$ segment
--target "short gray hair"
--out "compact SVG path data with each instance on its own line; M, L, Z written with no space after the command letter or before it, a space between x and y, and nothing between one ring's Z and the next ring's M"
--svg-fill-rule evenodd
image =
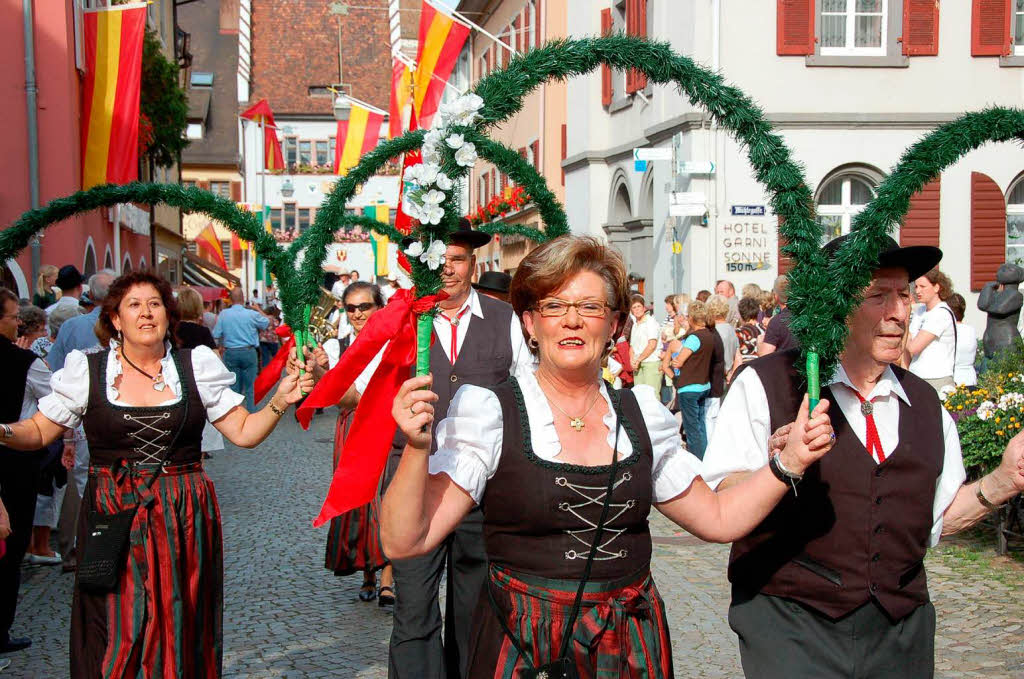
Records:
M19 311L19 319L26 329L30 331L42 330L46 328L47 318L44 310L34 305L27 305L21 307Z
M58 305L49 315L48 324L51 337L56 337L61 327L68 319L81 315L81 308L77 305Z
M103 269L89 277L88 281L89 291L89 295L93 302L97 304L101 302L107 297L110 287L117 275L112 269Z

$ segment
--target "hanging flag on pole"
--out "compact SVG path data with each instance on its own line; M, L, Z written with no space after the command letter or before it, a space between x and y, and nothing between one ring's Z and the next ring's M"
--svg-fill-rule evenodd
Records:
M388 252L389 238L385 235L381 235L374 231L370 231L370 242L374 260L375 275L380 277L389 275L388 258ZM389 223L390 211L386 204L364 206L362 211L365 216L385 224Z
M376 112L352 102L349 120L339 120L337 126L336 148L334 164L334 173L344 175L359 162L361 156L373 150L378 144L384 116L383 112Z
M83 10L83 36L86 73L82 90L82 189L107 183L124 184L138 179L138 145L140 110L141 67L146 17L146 6L144 2Z
M264 169L269 170L279 170L284 169L283 155L280 143L277 137L277 128L272 111L266 99L262 99L241 114L242 118L254 121L263 127L264 144Z
M208 223L206 227L198 234L195 240L197 246L197 250L200 255L205 255L206 259L226 270L228 269L223 253L220 240L217 236L212 223Z
M412 72L408 65L397 59L393 59L392 80L389 114L389 138L394 139L402 135L405 124L406 109L411 97Z
M413 76L414 89L413 107L419 126L427 130L437 110L446 84L469 33L468 27L436 9L425 0L422 1L415 72Z

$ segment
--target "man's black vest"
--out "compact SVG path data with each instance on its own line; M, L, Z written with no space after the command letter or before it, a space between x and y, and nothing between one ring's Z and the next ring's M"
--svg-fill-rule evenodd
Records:
M912 404L899 401L899 443L882 464L876 464L847 421L828 389L822 389L822 397L832 403L829 412L837 443L820 461L809 467L795 497L790 491L773 511L749 536L733 543L728 576L734 587L734 599L741 600L758 593L792 598L832 618L839 618L874 598L895 621L902 618L930 599L923 564L930 536L936 483L943 469L944 449L940 403L933 388L917 377L895 366L891 367ZM795 367L799 350L774 353L747 364L759 377L767 395L772 431L795 419L803 395Z

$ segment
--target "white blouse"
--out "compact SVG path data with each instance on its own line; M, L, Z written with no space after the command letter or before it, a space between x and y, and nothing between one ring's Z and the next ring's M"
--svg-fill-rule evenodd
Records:
M79 426L88 406L90 381L87 355L81 351L75 350L68 354L63 369L56 371L51 380L52 393L39 401L39 409L48 419L63 426L72 428ZM231 389L236 377L225 366L219 357L207 346L198 346L192 350L192 363L194 376L199 396L206 409L208 421L214 422L244 401L244 397ZM111 404L131 407L131 404L120 401L118 392L114 385L116 378L122 374L122 366L115 354L116 342L112 342L106 366L106 395ZM169 350L161 361L164 379L169 395L174 396L160 405L169 405L180 401L180 377Z
M429 473L435 474L445 473L478 503L483 496L487 482L496 472L502 451L503 421L500 404L496 395L486 388L466 384L457 391L450 405L447 418L437 424L437 452L429 459ZM688 489L694 478L701 474L701 462L683 446L675 417L660 402L651 387L644 385L633 388L653 447L653 502L664 502L674 498ZM517 375L523 394L529 422L533 452L541 459L557 463L561 447L554 424L554 415L534 373ZM602 381L600 388L608 407L602 423L608 427L608 444L611 448L615 443L616 418L606 386ZM627 458L634 452L629 437L620 434L618 449L620 460Z

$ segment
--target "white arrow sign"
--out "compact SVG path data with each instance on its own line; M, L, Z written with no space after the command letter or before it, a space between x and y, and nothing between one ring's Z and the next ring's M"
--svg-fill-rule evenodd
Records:
M645 148L634 148L633 153L634 160L639 161L668 161L672 159L672 149L668 147L647 147Z
M715 164L711 161L682 161L677 164L677 171L681 174L715 174Z

